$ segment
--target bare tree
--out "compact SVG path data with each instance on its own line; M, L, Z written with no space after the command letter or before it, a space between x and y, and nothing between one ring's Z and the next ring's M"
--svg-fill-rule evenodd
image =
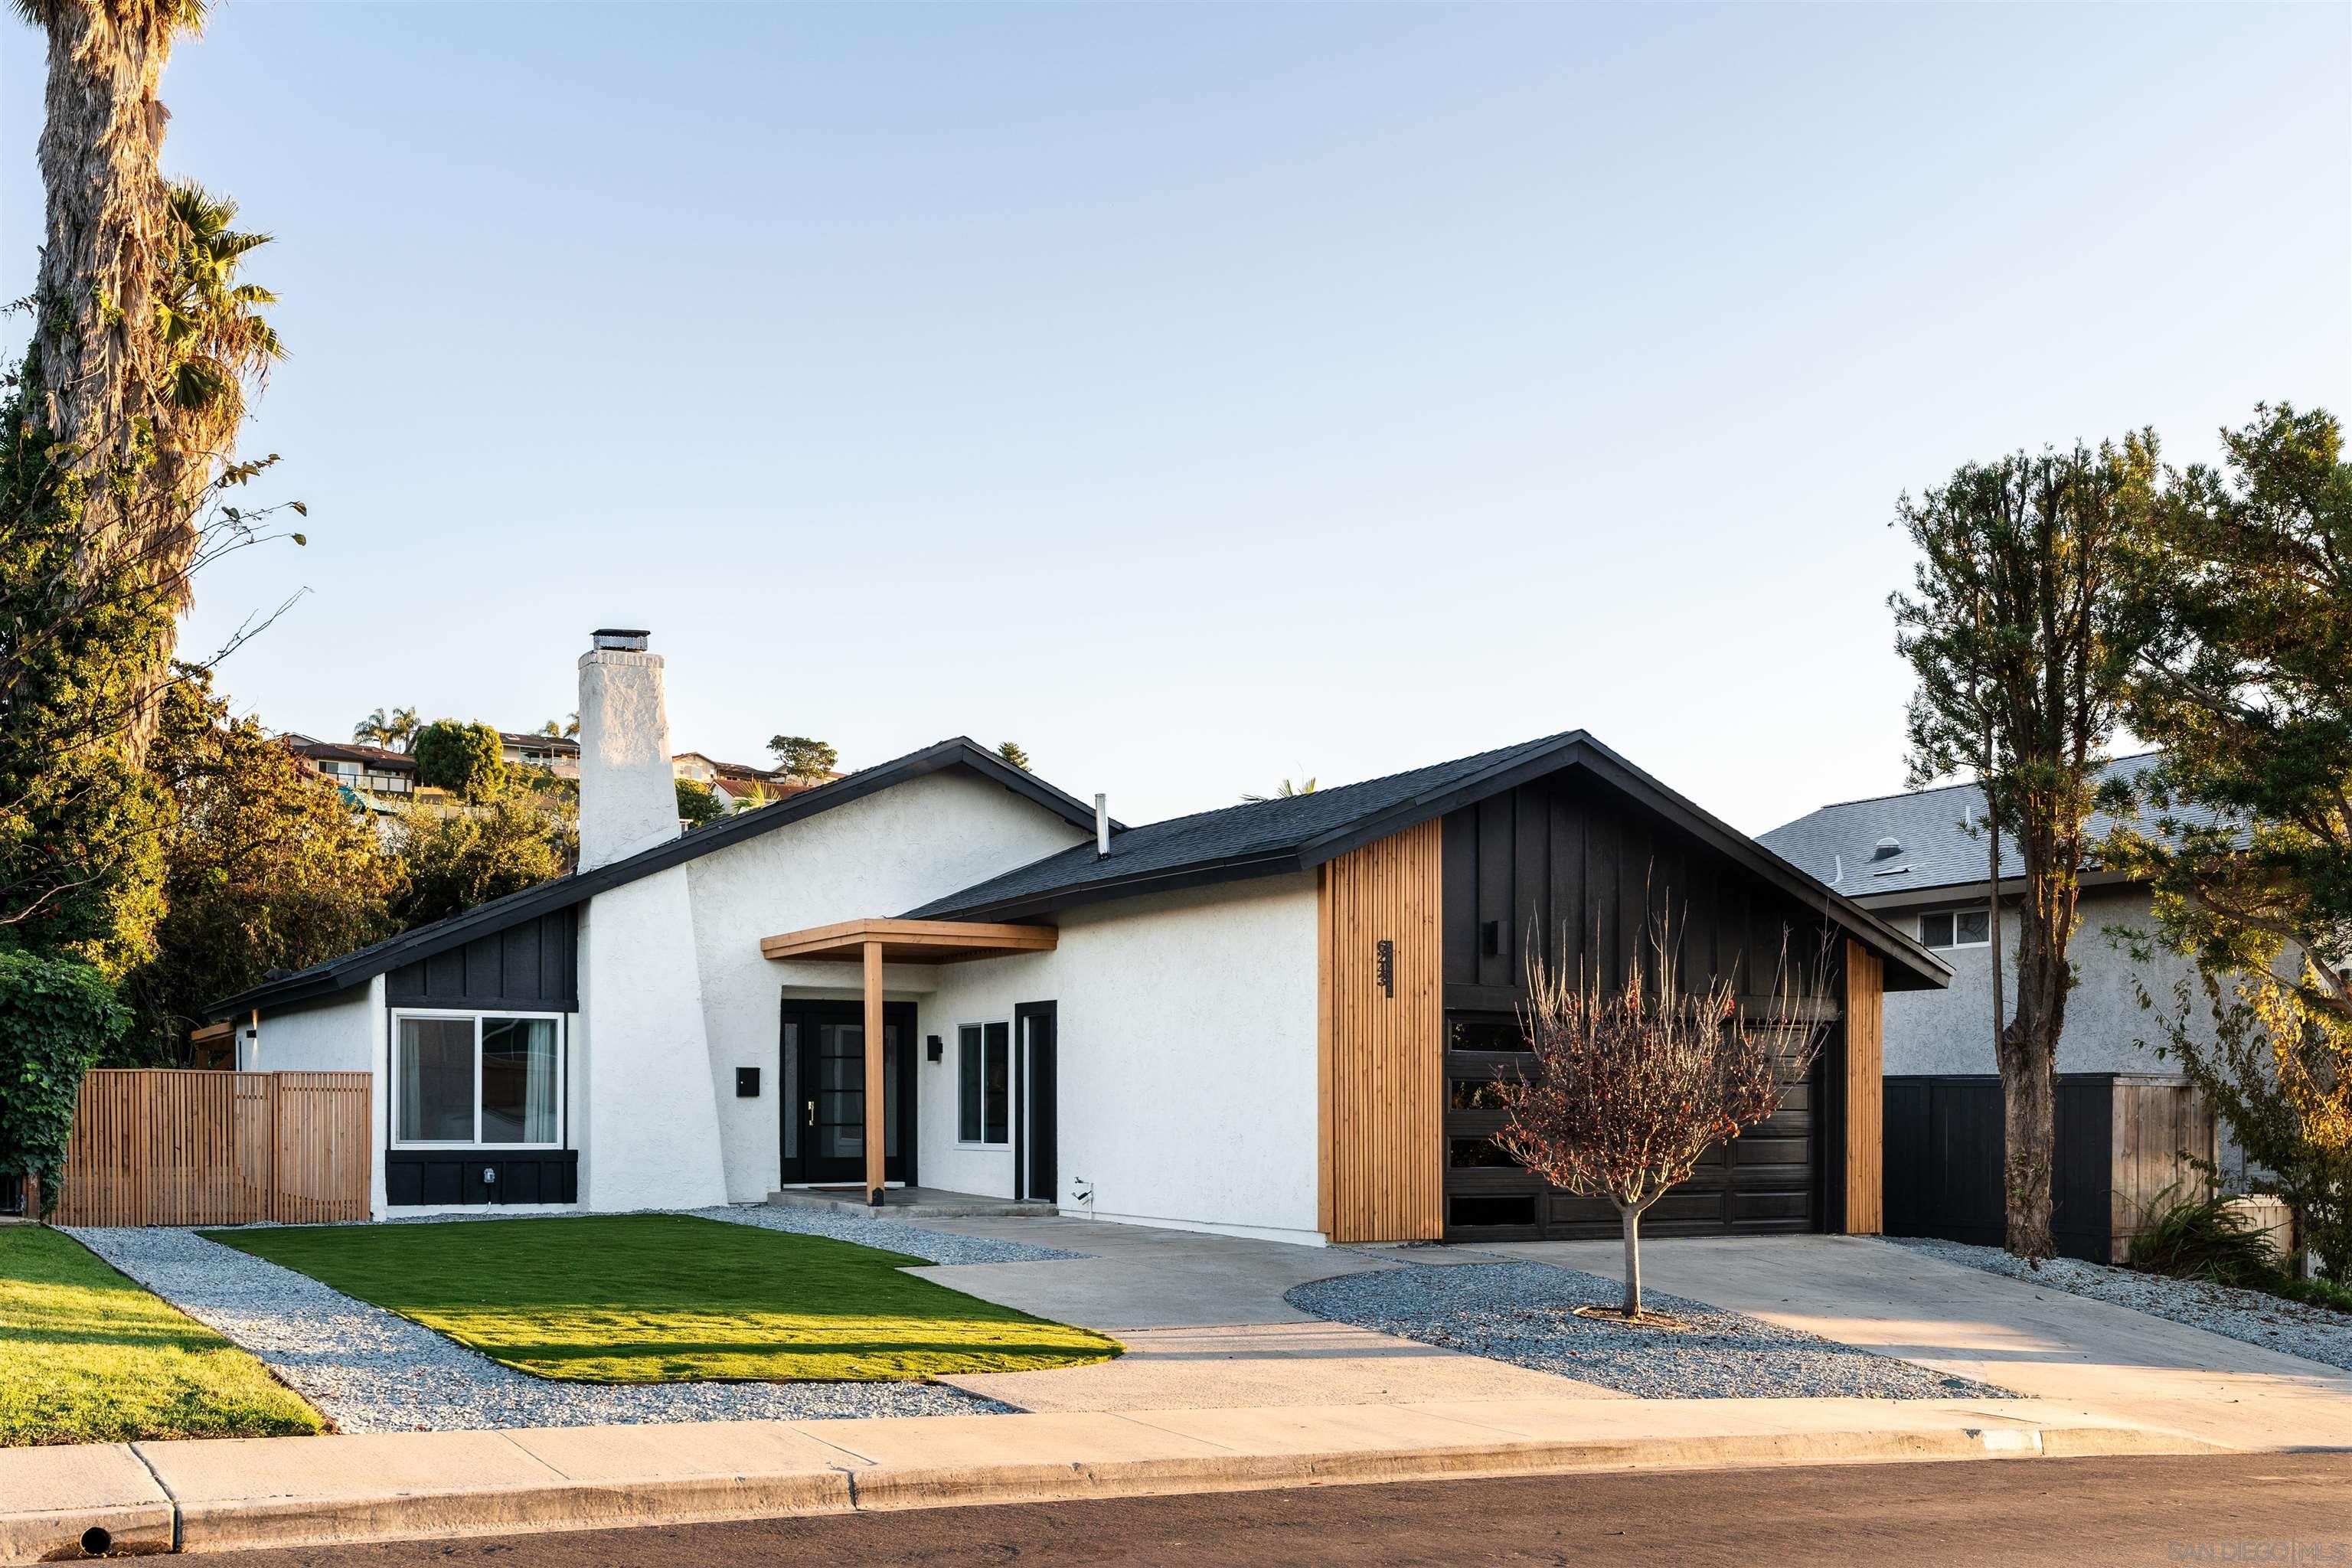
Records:
M1689 1178L1707 1149L1766 1120L1780 1107L1781 1082L1810 1071L1834 1013L1827 1003L1828 944L1808 973L1792 966L1785 939L1770 1001L1761 1013L1743 1013L1735 975L1720 975L1686 989L1680 965L1681 930L1664 900L1648 932L1649 964L1635 963L1620 988L1609 993L1580 966L1575 976L1530 958L1525 1020L1535 1058L1533 1073L1499 1086L1509 1121L1496 1141L1502 1149L1557 1188L1611 1200L1622 1218L1624 1250L1624 1318L1643 1319L1638 1237L1641 1216L1672 1188Z

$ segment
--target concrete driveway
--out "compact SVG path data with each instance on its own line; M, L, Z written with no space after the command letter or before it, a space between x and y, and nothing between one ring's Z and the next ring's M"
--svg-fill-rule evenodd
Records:
M1948 1263L1885 1242L1855 1237L1799 1237L1783 1238L1659 1239L1643 1246L1644 1286L2055 1402L2231 1447L2352 1447L2352 1373L2114 1305ZM1493 1244L1478 1249L1622 1279L1622 1248L1613 1242Z
M1614 1399L1626 1396L1586 1383L1310 1317L1284 1302L1284 1292L1313 1279L1402 1265L1350 1249L1316 1247L1078 1219L977 1218L940 1223L938 1228L1087 1253L1081 1260L934 1267L908 1270L983 1299L1113 1334L1129 1348L1119 1359L1079 1368L943 1378L948 1384L1037 1412L1195 1409L1559 1398Z
M948 1380L1031 1410L1069 1411L1557 1397L1623 1397L1588 1384L1308 1317L1284 1302L1283 1293L1303 1282L1370 1269L1525 1258L1622 1279L1619 1243L1530 1243L1402 1250L1318 1248L1076 1219L973 1219L940 1227L1089 1253L1085 1260L919 1268L953 1288L1045 1316L1112 1332L1129 1346L1129 1355L1088 1368ZM1794 1236L1787 1238L1655 1239L1643 1247L1649 1287L2095 1415L2234 1447L2352 1447L2352 1373L2102 1302L1948 1263L1876 1239Z

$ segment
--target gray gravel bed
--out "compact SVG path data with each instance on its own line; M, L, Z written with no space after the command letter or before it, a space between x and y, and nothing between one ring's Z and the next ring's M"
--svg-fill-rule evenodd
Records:
M904 1383L699 1383L614 1385L542 1380L505 1366L399 1315L342 1294L312 1279L181 1229L72 1228L71 1233L119 1270L257 1356L345 1432L446 1430L731 1420L998 1414L1014 1407L941 1385Z
M921 1228L904 1222L866 1219L849 1213L799 1206L751 1205L689 1211L704 1217L798 1234L818 1236L919 1257L938 1265L992 1264L1078 1259L1089 1255L1057 1248Z
M2179 1279L2070 1258L2046 1259L2037 1271L2003 1249L1936 1239L1887 1237L1894 1244L1949 1262L2123 1307L2252 1344L2352 1371L2352 1314L2288 1300L2263 1292L2193 1280Z
M1645 1290L1644 1305L1691 1325L1681 1331L1638 1328L1574 1316L1575 1307L1621 1303L1622 1284L1594 1275L1535 1262L1408 1267L1339 1277L1296 1287L1285 1300L1313 1315L1652 1398L1809 1397L1837 1396L1898 1399L2015 1397L2008 1391L1680 1298Z

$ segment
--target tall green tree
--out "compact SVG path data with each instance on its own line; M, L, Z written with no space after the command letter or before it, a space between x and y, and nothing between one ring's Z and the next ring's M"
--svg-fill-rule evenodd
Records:
M1025 750L1016 742L1009 740L1001 742L996 750L998 757L1010 765L1024 771L1029 771L1031 767L1030 758Z
M2152 431L2122 442L1962 466L1947 484L1899 500L1896 520L1919 551L1912 593L1893 595L1898 647L1917 679L1907 721L1913 784L1925 784L1967 768L1979 773L1992 817L2018 848L2023 882L2011 1014L1996 1040L2005 1100L2007 1247L2030 1260L2051 1256L2055 1058L2073 975L2068 957L2098 774L2120 715L2135 650L2124 590L2133 542L2152 501L2158 458Z
M442 719L418 729L410 750L416 762L418 784L457 792L469 801L487 801L502 794L509 779L499 733L487 725Z
M779 734L772 738L767 747L776 757L780 771L796 778L820 782L832 774L837 767L838 758L835 748L828 742L807 737Z
M202 1021L205 1003L259 983L271 969L299 969L389 935L400 867L384 850L364 812L351 805L332 784L313 773L253 718L235 719L204 671L189 670L165 692L161 721L147 763L168 796L172 818L163 836L164 906L152 955L124 976L121 992L135 1020L116 1065L179 1065L189 1028Z
M2135 791L2117 785L2112 803L2126 820L2103 848L2110 863L2152 882L2157 940L2197 963L2202 996L2182 986L2163 1023L2166 1047L2231 1122L2234 1138L2292 1205L2334 1277L2352 1269L2352 477L2337 420L2325 411L2262 406L2244 429L2223 432L2224 461L2169 476L2138 558L2133 596L2143 658L2128 692L2131 728L2163 752Z
M564 874L577 859L576 817L547 806L541 799L519 791L502 795L484 808L437 816L419 810L409 813L398 855L402 884L393 910L399 928L408 929L455 914Z
M689 828L704 826L726 815L726 808L711 786L695 780L680 778L674 780L678 818Z

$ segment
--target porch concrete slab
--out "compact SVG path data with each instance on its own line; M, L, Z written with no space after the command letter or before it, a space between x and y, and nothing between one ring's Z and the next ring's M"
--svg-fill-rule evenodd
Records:
M94 1528L106 1531L112 1550L128 1552L170 1552L173 1546L173 1515L169 1496L129 1445L111 1444L0 1448L0 1563L33 1562L81 1555L85 1534Z
M1058 1247L1087 1256L1060 1261L950 1266L908 1270L971 1294L1051 1319L1104 1331L1315 1321L1283 1300L1283 1293L1299 1284L1337 1275L1403 1265L1353 1251L1087 1220L970 1219L935 1227L961 1234Z
M1578 1381L1344 1324L1311 1321L1286 1323L1122 1330L1126 1355L1077 1368L946 1377L942 1383L1031 1411L1098 1411L1335 1405L1396 1405L1434 1400L1620 1399L1631 1397Z
M1868 1237L1803 1237L1774 1238L1664 1238L1643 1245L1644 1284L1818 1335L2138 1425L2182 1432L2233 1447L2352 1447L2352 1373L2114 1305L1954 1264ZM1617 1243L1485 1243L1479 1249L1622 1279L1622 1250Z

